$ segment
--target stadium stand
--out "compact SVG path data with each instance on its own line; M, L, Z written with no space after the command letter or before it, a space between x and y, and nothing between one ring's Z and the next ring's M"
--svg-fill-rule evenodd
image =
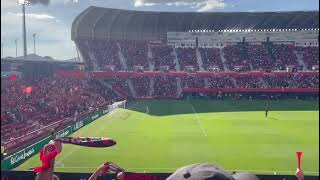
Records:
M65 126L64 120L83 115L109 105L114 101L121 99L134 99L181 98L191 93L199 94L203 92L226 93L267 93L291 93L315 93L318 97L319 89L319 52L317 46L299 46L291 43L279 44L267 41L250 43L245 40L219 44L213 47L183 47L165 42L169 28L173 32L186 32L191 28L207 27L216 31L236 27L243 29L254 27L258 29L289 28L295 28L318 27L318 12L244 13L232 13L228 15L221 13L209 13L205 15L199 15L195 13L160 13L129 11L94 7L90 7L75 19L72 28L72 37L78 48L87 70L76 73L72 73L68 70L57 72L52 77L42 76L35 78L19 78L13 81L8 78L1 78L1 139L5 145L17 141L9 150L32 143L29 138L20 140L22 136L40 129L46 125L62 121L61 126ZM159 45L151 45L154 40L160 40ZM32 86L32 92L28 93L24 90ZM293 72L286 67L293 67L297 69ZM304 21L304 17L309 17L309 21ZM181 23L172 23L175 19ZM200 71L202 62L204 71ZM37 137L42 137L47 131ZM144 18L147 13L149 19ZM222 17L225 22L221 22Z

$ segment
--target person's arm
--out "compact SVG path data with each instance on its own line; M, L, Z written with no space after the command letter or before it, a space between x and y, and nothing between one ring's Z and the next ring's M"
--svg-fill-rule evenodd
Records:
M56 149L56 151L59 153L61 153L62 149L62 142L60 141L56 141L54 142Z
M107 173L108 170L104 164L102 165L92 174L88 180L97 180L99 176L100 176Z
M52 180L54 168L54 160L57 155L62 151L62 143L57 141L54 142L55 148L53 151L46 153L45 155L46 149L49 145L45 145L43 149L42 150L41 149L42 153L40 151L40 157L42 164L42 166L38 167L35 168L35 171L38 172L36 176L36 180Z

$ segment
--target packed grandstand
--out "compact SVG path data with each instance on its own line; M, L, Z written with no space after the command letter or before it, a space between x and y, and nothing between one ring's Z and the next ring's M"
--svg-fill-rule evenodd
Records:
M312 98L317 98L319 93L319 12L235 13L177 13L132 11L94 7L90 7L81 13L75 20L72 27L72 39L78 47L82 60L85 64L86 71L78 70L63 70L57 69L52 76L40 76L27 79L13 73L1 79L1 141L9 153L36 141L49 133L50 129L43 128L51 124L58 129L64 127L76 117L80 117L107 106L116 101L135 99L180 99L189 94L201 94L201 96L222 96L226 95L237 96L241 94L249 98L266 95L278 96L290 94L298 98L302 94L310 94Z

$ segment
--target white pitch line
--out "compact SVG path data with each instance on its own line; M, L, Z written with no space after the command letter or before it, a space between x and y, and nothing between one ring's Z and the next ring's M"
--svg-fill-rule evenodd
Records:
M261 172L272 173L276 172L279 173L294 173L297 171L290 171L276 170L272 171L268 170L224 170L228 172L234 172L232 171L239 172L244 172L263 173ZM139 167L141 168L125 168L128 169L147 170L175 170L179 168L148 168ZM55 167L60 169L64 168L69 169L76 169L74 168L81 169L96 168L98 167L92 167L94 166L88 167L90 166L84 167L71 166L68 166L64 167ZM303 171L304 173L311 174L319 174L319 172L313 171Z
M66 155L61 159L55 163L56 165L57 166L62 162L64 161L62 160L64 160L76 151L79 150L80 146L77 146ZM58 167L54 167L57 168L58 168Z
M196 117L197 121L205 136L207 136L207 134L205 130L200 122L199 118L196 112L192 103L190 102L191 105L194 113Z

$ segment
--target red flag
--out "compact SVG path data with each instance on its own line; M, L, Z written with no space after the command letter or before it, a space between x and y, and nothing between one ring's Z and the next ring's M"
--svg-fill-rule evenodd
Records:
M27 86L29 87L25 87L23 90L23 93L30 94L32 93L32 86Z
M301 162L302 152L296 152L298 160L298 168L300 171L301 167Z
M16 81L17 79L17 75L15 74L10 75L8 78L10 81Z

